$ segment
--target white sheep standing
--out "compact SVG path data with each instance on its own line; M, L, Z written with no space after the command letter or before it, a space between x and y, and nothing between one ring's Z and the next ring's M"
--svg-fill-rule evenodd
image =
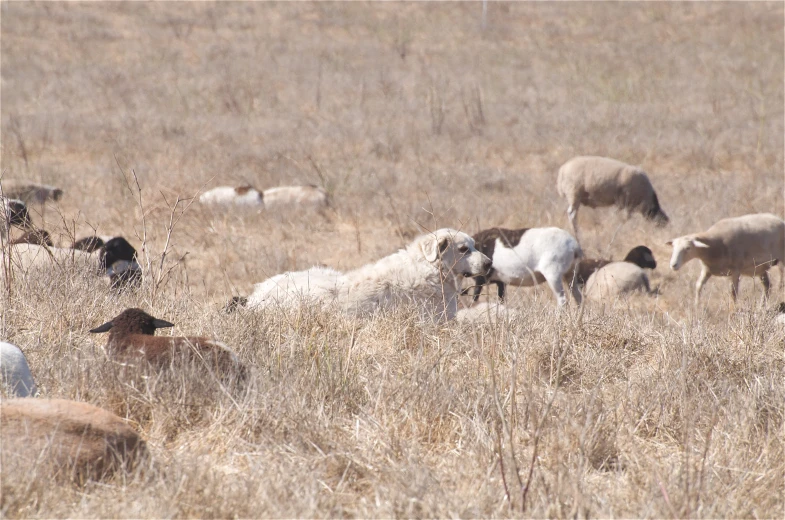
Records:
M557 187L558 193L568 201L568 216L573 229L577 235L577 213L581 204L592 208L612 206L632 212L638 210L646 219L654 221L659 226L667 224L669 219L660 206L657 195L646 173L641 169L614 159L594 156L581 156L571 159L561 166L558 172Z
M0 374L3 385L10 388L13 396L20 397L38 396L38 391L25 356L21 350L15 345L5 342L0 342Z
M292 306L308 300L328 304L335 304L348 314L367 314L402 303L414 303L421 306L426 313L439 319L452 319L456 315L460 284L459 277L471 277L486 273L491 265L490 259L477 250L473 239L465 233L445 228L418 237L405 248L373 263L343 274L328 268L318 267L309 270L282 274L258 284L246 303L250 309L260 309L272 306Z
M199 200L202 204L219 205L234 205L244 207L255 207L264 208L263 194L253 187L248 185L238 187L224 186L217 187L207 191L200 196Z
M583 255L582 249L575 238L566 231L555 227L510 229L492 228L478 232L473 237L479 250L492 260L492 268L487 275L474 277L475 281L473 300L477 301L483 285L492 283L497 285L498 296L503 301L506 283L517 286L531 286L547 282L556 297L558 306L566 304L563 278L567 278L576 263ZM576 283L571 288L572 295L579 305L583 299Z
M712 276L731 276L731 296L735 302L737 296L739 280L741 275L760 278L767 298L770 286L768 271L772 265L780 265L780 285L785 284L785 221L772 214L761 213L720 220L705 231L679 237L665 243L674 247L670 263L671 268L676 271L689 261L696 258L702 262L702 270L696 284L695 302L699 301L701 290L708 279Z

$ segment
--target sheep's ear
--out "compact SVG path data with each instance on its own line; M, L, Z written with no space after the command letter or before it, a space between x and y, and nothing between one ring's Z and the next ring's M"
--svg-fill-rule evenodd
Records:
M171 323L164 320L156 319L153 320L153 325L156 329L161 328L165 328L174 327L174 324Z
M694 241L693 239L693 244L695 247L702 248L709 248L710 246L704 242L696 239Z
M102 325L89 331L91 333L101 333L109 331L113 326L113 322L109 321Z

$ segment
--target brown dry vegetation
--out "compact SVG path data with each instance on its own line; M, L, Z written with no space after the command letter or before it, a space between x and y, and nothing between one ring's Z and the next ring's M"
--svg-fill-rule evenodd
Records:
M758 284L744 278L738 306L730 306L728 280L710 279L700 309L689 304L699 268L695 261L678 273L669 272L667 238L706 228L720 218L765 211L783 216L783 7L781 3L490 3L484 28L480 4L202 3L1 3L2 31L2 171L5 178L25 178L63 187L66 196L34 218L62 244L91 233L126 236L140 250L147 277L141 290L115 297L92 276L64 271L15 279L3 288L0 336L25 350L42 395L86 401L113 411L141 431L153 455L144 466L105 482L56 487L39 473L2 475L1 515L11 517L505 517L512 516L783 517L783 450L783 330L771 321ZM585 252L621 258L632 245L647 244L661 263L651 278L661 296L557 312L547 287L509 291L521 319L497 326L421 323L406 309L362 320L317 310L226 315L218 311L223 302L270 275L319 263L346 270L392 252L424 228L455 227L471 232L490 226L569 225L554 183L558 165L578 154L608 155L646 168L673 223L663 230L611 210L580 211ZM244 392L188 365L162 374L120 366L105 357L102 338L86 332L133 305L176 324L173 334L213 335L233 347L253 371ZM303 182L327 187L334 205L324 215L224 213L186 204L205 187L249 182L260 188Z

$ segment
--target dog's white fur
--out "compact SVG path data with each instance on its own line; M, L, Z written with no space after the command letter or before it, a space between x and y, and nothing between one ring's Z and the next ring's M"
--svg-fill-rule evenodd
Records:
M299 304L302 300L336 304L349 314L366 314L402 303L414 303L439 319L455 318L460 290L460 277L473 276L486 273L490 267L490 259L476 250L473 239L463 232L445 228L418 237L404 249L358 269L343 274L328 268L317 267L304 271L285 273L271 278L255 286L255 290L248 300L247 307L257 309L273 306L290 306Z

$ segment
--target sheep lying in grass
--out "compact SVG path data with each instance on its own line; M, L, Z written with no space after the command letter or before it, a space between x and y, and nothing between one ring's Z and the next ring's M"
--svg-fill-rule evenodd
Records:
M264 207L263 194L248 184L240 187L223 186L217 187L207 191L200 196L199 200L202 204L231 205L247 207Z
M2 441L0 445L0 458L3 462L3 470L7 476L25 473L35 473L41 481L49 483L55 480L73 481L81 485L88 479L100 479L109 476L120 468L131 469L147 452L146 445L139 434L119 417L107 411L87 403L57 399L8 399L0 401L0 423L2 427Z
M294 209L318 209L326 207L328 203L327 194L323 189L315 186L286 186L270 188L261 192L247 185L239 187L223 186L214 188L202 194L199 199L202 204L248 207L271 210Z
M85 252L68 248L61 248L44 246L26 243L12 244L7 251L0 252L0 265L10 265L11 269L23 273L29 272L36 269L69 268L84 269L94 272L98 269L98 260L96 256ZM5 270L0 268L0 276L4 276Z
M557 191L568 201L568 216L573 229L577 235L577 213L581 204L592 208L612 206L632 212L638 210L646 219L654 221L659 226L667 224L669 219L660 206L657 195L646 173L641 169L610 158L590 156L579 156L568 161L558 170Z
M244 377L245 369L234 352L222 342L204 337L154 337L155 329L173 327L172 323L158 319L137 308L131 308L124 311L110 321L89 331L93 333L109 332L107 350L110 356L121 359L139 358L159 367L168 365L178 356L201 360L224 373L235 373Z
M282 274L258 284L246 303L249 308L258 309L273 306L294 306L305 300L334 303L349 314L367 314L402 303L410 302L422 307L425 312L439 319L453 319L456 314L460 283L459 278L485 274L490 267L490 259L475 249L474 240L465 233L445 228L418 237L404 249L358 269L343 274L328 268L318 267L309 270Z
M648 276L644 269L633 263L623 261L619 262L612 262L599 269L590 276L585 285L584 296L590 301L602 301L619 298L637 292L642 292L648 294L652 293Z
M19 397L37 396L38 391L25 356L19 348L9 343L4 342L0 342L0 381L11 390L12 395Z
M316 186L310 185L305 185L301 186L284 186L271 188L264 190L263 195L265 208L268 210L291 209L321 209L328 206L328 198L325 190Z
M28 229L32 227L32 221L27 206L23 201L0 196L0 238L7 239L11 227L15 227L23 229Z
M576 265L574 279L579 288L583 288L591 275L596 271L613 262L613 261L605 259L581 258ZM624 258L623 262L634 264L643 269L655 269L657 265L652 252L648 247L641 245L631 249ZM566 279L564 283L569 283Z
M763 213L746 215L739 217L722 219L705 231L679 237L666 242L674 248L670 264L672 270L677 271L686 263L696 258L702 262L702 270L696 285L695 303L698 303L703 286L711 276L731 276L731 299L736 300L740 275L759 277L764 288L765 297L768 297L770 285L768 271L772 265L779 265L781 287L785 281L785 221L772 214Z
M20 180L3 180L1 186L3 196L14 199L18 199L23 201L28 204L34 203L43 204L48 200L59 201L63 194L63 190L52 186L39 184L32 182Z
M477 301L483 285L496 284L500 300L504 299L506 283L517 286L531 286L547 282L556 297L558 306L566 304L567 300L565 295L563 278L571 279L574 265L584 255L576 239L566 231L554 227L513 229L492 228L478 232L473 236L478 249L492 260L492 267L487 275L475 276L475 285L473 289L473 301ZM577 303L582 302L582 296L576 285L572 285L572 295Z

